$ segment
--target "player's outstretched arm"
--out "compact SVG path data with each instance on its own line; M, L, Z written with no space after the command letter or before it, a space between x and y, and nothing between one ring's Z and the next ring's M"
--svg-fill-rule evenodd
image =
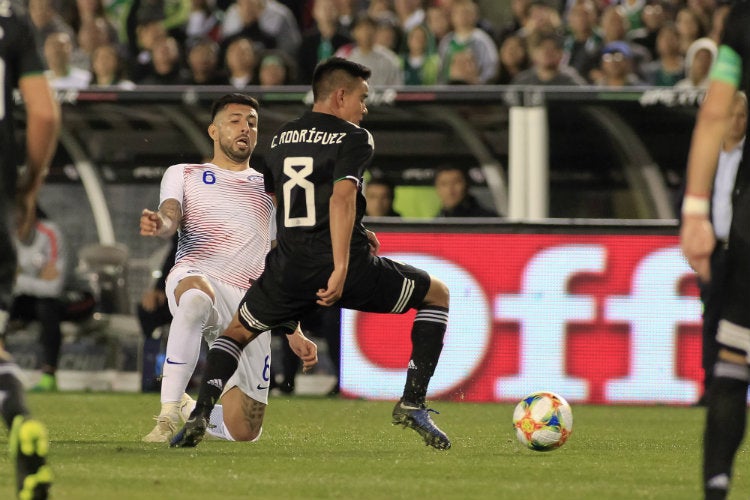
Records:
M287 336L290 346L293 351L303 362L303 372L307 372L318 363L317 349L317 345L305 336L298 325L295 331Z

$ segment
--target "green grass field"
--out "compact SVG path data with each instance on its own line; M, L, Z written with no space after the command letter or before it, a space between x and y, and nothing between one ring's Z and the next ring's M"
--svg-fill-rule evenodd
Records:
M254 444L205 441L196 449L170 449L166 446L141 443L139 439L153 427L151 417L158 408L158 394L65 393L28 396L34 413L48 424L52 444L50 461L56 475L52 498L76 500L143 499L240 499L347 498L370 499L418 498L439 499L700 499L700 446L704 412L701 408L597 406L573 405L575 424L571 438L563 448L549 453L532 452L518 445L511 428L512 405L435 402L434 406L443 413L434 418L453 440L453 449L443 453L424 446L415 432L390 426L391 403L303 397L272 397L261 441ZM737 460L732 499L750 497L750 463L744 446ZM8 457L0 457L0 498L13 498L13 488Z

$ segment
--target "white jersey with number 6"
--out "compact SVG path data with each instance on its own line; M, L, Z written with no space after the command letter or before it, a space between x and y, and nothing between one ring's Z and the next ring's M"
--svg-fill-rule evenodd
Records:
M186 264L199 269L212 278L245 289L262 274L266 255L275 236L274 207L272 199L265 191L262 174L251 168L241 171L229 171L210 163L200 164L179 164L169 167L163 176L160 193L160 206L166 199L174 199L180 203L183 214L179 235L176 264Z

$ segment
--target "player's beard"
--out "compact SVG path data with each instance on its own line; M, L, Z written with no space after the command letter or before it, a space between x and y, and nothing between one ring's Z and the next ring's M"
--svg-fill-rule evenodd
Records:
M252 148L248 142L248 148L244 151L239 150L234 147L235 140L225 142L220 140L220 147L222 151L228 158L234 162L239 163L243 163L247 161L250 157L253 151L253 146Z

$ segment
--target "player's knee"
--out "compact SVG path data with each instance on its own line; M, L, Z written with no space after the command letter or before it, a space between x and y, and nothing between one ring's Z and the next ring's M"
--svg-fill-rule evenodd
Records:
M182 314L189 321L204 321L210 314L213 307L213 303L211 299L206 293L201 290L195 289L190 289L182 294L178 308L178 312Z
M431 275L431 281L429 289L424 301L424 304L430 306L435 306L447 308L449 307L450 297L449 289L443 281Z

